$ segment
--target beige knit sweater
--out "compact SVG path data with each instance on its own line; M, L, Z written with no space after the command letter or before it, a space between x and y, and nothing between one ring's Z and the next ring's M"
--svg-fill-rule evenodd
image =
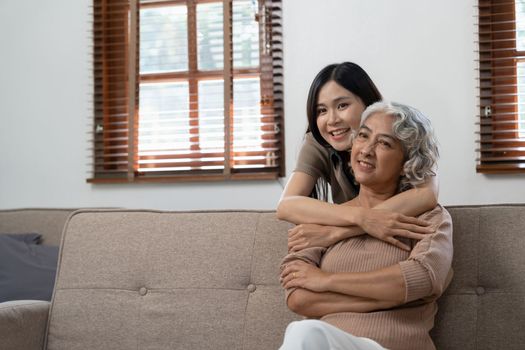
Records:
M434 325L434 317L437 311L436 300L448 286L452 275L451 264L453 251L452 242L452 222L449 213L439 205L419 218L430 221L436 228L436 232L419 241L403 240L413 248L410 253L368 235L362 235L344 240L328 248L312 248L287 255L283 261L283 265L295 259L300 259L318 266L323 270L331 272L364 272L399 264L406 283L405 304L392 309L366 313L357 313L345 312L326 315L320 319L356 336L371 338L386 348L393 350L417 350L436 349L428 333ZM287 298L294 289L287 291Z

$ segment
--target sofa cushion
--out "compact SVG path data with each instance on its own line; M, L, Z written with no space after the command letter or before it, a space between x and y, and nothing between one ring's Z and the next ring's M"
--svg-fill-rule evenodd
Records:
M15 300L31 299L34 300L51 300L54 283L57 264L58 251L58 247L54 246L44 246L36 244L40 238L40 235L34 234L20 234L18 235L0 235L0 302Z

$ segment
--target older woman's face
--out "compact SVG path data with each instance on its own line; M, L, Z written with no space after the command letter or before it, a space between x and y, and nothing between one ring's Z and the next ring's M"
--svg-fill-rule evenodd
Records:
M357 134L353 142L352 151L351 163L356 180L362 185L381 190L396 189L402 172L404 161L404 155L403 148L400 142L393 134L392 128L395 117L381 113L377 113L368 117L364 124L358 129Z
M316 108L317 112L317 126L322 137L335 149L339 151L348 151L352 145L351 136L351 132L359 127L361 115L365 108L364 104L359 97L355 95L334 81L328 81L319 91Z

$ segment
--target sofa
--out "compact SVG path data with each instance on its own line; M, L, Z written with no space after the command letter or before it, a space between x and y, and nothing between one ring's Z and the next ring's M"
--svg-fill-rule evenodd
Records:
M292 225L276 219L274 211L209 211L175 212L144 210L90 210L19 209L0 211L0 232L38 232L44 235L44 244L60 244L59 261L52 302L25 300L0 303L0 348L5 350L148 349L255 349L266 350L279 348L287 323L300 318L287 309L278 279L280 259L286 254L286 232ZM454 222L454 279L440 301L432 336L438 349L453 350L525 349L525 209L525 205L448 206Z

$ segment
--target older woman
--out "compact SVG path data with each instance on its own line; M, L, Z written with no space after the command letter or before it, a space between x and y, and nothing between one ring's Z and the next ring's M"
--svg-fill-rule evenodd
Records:
M412 248L407 251L366 234L341 241L327 248L309 248L288 255L283 261L281 279L287 294L287 304L292 311L307 317L320 319L294 322L288 326L281 350L302 349L392 349L415 350L436 349L429 335L437 309L436 300L450 283L452 252L452 228L450 214L439 205L418 217L431 223L436 230L419 241L403 238L398 238ZM358 207L371 208L400 192L427 180L434 175L432 170L438 157L437 145L429 120L413 108L396 103L378 102L368 107L363 114L361 125L354 137L351 158L351 164L356 180L361 184L358 196L347 204Z

